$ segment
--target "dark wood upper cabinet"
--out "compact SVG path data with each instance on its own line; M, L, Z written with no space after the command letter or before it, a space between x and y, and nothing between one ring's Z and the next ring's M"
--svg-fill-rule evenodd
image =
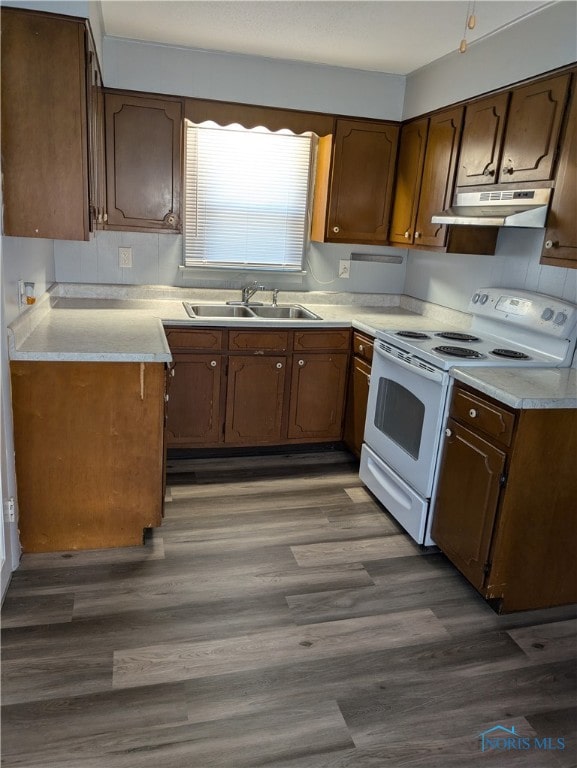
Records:
M181 193L182 101L178 99L158 98L128 94L107 92L105 97L107 167L108 229L168 232L179 232L181 228Z
M395 197L389 237L391 242L405 244L413 242L416 222L420 188L424 162L429 122L428 118L423 118L404 125L401 131L395 190Z
M337 119L332 151L327 139L320 143L317 164L317 183L315 193L315 208L313 216L312 239L327 242L366 243L387 243L399 129L397 124L370 121Z
M395 202L392 215L391 242L422 247L444 247L447 239L447 226L431 223L431 215L450 205L454 184L455 171L463 118L463 107L457 107L411 123L403 128L399 165L395 188Z
M453 193L456 165L463 118L463 106L432 115L430 119L424 164L414 240L417 245L433 247L446 245L447 227L443 225L430 223L433 214L448 207L451 203Z
M510 95L509 93L500 93L467 105L466 109L456 186L482 185L495 183L500 167L502 143Z
M87 108L87 31L85 22L76 19L9 8L1 8L2 38L1 61L3 206L3 231L4 235L70 240L88 240L90 231Z
M553 178L558 141L563 118L570 78L570 74L564 74L549 79L537 81L513 90L511 100L504 142L501 167L498 178L499 182L547 181Z
M573 75L572 93L565 124L565 131L562 141L559 162L544 242L541 263L565 267L577 268L577 106L577 73Z

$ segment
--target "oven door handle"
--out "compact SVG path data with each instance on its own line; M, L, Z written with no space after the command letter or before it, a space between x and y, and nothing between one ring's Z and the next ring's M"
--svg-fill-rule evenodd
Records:
M412 372L416 375L442 384L446 377L445 371L434 369L431 370L427 367L422 367L406 362L404 359L391 355L381 348L378 343L374 348L378 355L392 363Z

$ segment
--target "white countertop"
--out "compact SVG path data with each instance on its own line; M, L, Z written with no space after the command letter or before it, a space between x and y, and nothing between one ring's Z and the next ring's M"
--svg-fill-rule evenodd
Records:
M529 368L483 367L461 368L456 367L450 371L453 378L499 401L516 409L577 409L577 370L573 368Z
M383 306L367 306L357 303L343 304L343 295L335 296L341 303L330 303L331 294L310 294L311 301L306 300L308 295L287 293L279 303L301 303L321 317L322 321L271 320L260 318L193 319L187 313L180 298L123 298L47 296L39 306L25 312L9 328L10 358L15 360L169 362L171 355L163 329L163 325L177 325L185 327L210 326L258 327L271 326L307 328L351 326L373 335L381 328L418 328L443 329L455 324L454 312L445 309L452 319L444 318L442 308L432 317L424 318L422 314L400 306L386 306L384 302L393 301L396 297L382 296ZM207 303L226 300L222 293L200 292L193 301ZM314 298L322 298L323 303L315 303Z

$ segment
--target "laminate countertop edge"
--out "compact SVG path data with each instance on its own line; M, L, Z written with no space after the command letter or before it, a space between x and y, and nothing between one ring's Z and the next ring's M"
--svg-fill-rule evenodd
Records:
M496 400L517 410L540 409L577 409L577 368L534 368L480 367L464 368L454 367L450 373L453 378Z

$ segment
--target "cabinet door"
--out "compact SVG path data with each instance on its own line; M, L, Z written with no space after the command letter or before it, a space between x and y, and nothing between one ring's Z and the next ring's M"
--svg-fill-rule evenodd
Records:
M240 356L229 356L226 410L225 442L239 444L275 443L280 441L282 432L282 419L287 360L285 356Z
M513 91L507 124L499 181L506 182L538 181L552 179L559 136L565 105L570 75L567 74L521 87Z
M342 432L348 363L348 353L323 354L301 353L293 355L293 364L289 410L288 439L315 439L338 440L342 438Z
M363 441L369 388L371 366L355 356L352 363L349 376L344 432L344 441L348 448L359 458Z
M423 246L444 246L448 228L444 225L430 223L433 214L451 205L463 114L463 108L459 107L430 117L428 135L414 240L415 244Z
M551 206L548 218L541 263L566 267L577 267L577 176L577 97L574 93L577 89L577 73L573 79L573 91L566 121L565 134L563 140Z
M462 142L459 157L459 166L457 178L457 187L475 185L494 184L500 166L502 142L510 93L502 93L469 104L466 108Z
M396 125L350 120L337 120L328 219L327 240L334 242L363 243L383 243L387 241L392 195L392 187L399 129Z
M85 36L84 23L71 19L6 8L1 9L2 32L1 63L2 115L3 235L69 240L89 240L88 167Z
M221 394L221 386L223 367L223 356L218 354L179 354L174 356L174 366L171 371L166 431L168 447L179 447L218 443L223 440Z
M107 92L105 96L107 171L108 227L112 229L129 229L168 232L180 232L182 103L177 100L167 100Z
M506 458L506 454L473 432L449 418L448 427L450 434L445 441L431 536L437 545L463 574L477 589L482 590L485 581L493 530Z
M403 126L401 133L399 154L395 186L394 205L392 214L389 241L405 244L413 243L419 197L425 154L429 121L426 117Z

